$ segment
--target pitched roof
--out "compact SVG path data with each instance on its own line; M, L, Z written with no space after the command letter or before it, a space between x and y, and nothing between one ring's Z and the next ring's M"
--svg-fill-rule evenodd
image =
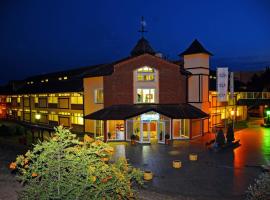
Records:
M72 92L82 92L83 90L83 80L81 79L70 79L72 80L55 81L51 81L43 83L39 82L38 82L34 84L25 84L18 88L18 89L12 92L15 94L33 94L52 93Z
M106 120L122 120L130 118L148 112L153 111L164 115L169 117L173 119L193 119L204 118L208 117L208 115L199 109L189 104L134 104L130 105L114 105L100 110L86 116L85 115L85 119Z
M200 42L196 39L195 39L187 49L183 52L179 54L179 56L190 55L188 54L204 53L212 56L213 54L204 48Z
M134 48L133 48L131 52L131 56L136 56L146 53L154 55L155 53L155 52L147 40L143 37L137 42L137 43Z

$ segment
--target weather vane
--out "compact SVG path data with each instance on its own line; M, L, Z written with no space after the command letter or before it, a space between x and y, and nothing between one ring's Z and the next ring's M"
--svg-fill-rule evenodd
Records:
M148 32L145 30L146 24L146 20L145 22L143 15L141 18L141 29L139 31L141 34L143 38L144 34L144 33Z

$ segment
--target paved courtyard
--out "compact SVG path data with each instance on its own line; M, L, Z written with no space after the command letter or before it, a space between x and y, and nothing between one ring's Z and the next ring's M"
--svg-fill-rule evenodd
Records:
M247 188L261 172L261 165L269 164L270 154L270 129L261 128L258 121L253 121L249 123L249 128L236 132L236 138L241 140L241 146L235 149L229 149L220 153L211 152L205 148L205 142L210 140L211 135L207 135L206 137L191 141L177 141L169 146L157 144L153 145L139 145L135 146L125 145L116 145L116 157L125 156L131 164L142 169L154 171L154 180L146 184L147 191L154 192L153 197L158 193L165 194L175 199L179 196L190 197L187 199L196 199L200 200L205 199L244 199L245 195L245 191ZM181 169L172 169L172 161L177 159L181 160L183 165ZM188 160L188 153L197 153L199 158L197 162L192 162Z
M260 121L253 121L249 123L249 128L236 132L236 138L241 140L241 146L235 149L227 150L223 152L216 153L208 151L205 147L205 142L210 140L214 136L209 134L203 138L190 141L176 141L172 144L168 146L159 144L130 146L128 143L118 144L110 143L115 147L116 151L114 159L124 156L128 159L131 164L144 170L151 170L154 174L154 180L145 184L145 189L139 190L140 198L144 200L149 199L161 200L166 199L186 199L207 200L244 199L245 195L245 191L247 188L261 172L261 165L269 164L270 156L270 128L263 128L259 127ZM20 154L27 149L20 146L13 146L7 145L0 140L0 200L5 199L16 199L16 191L20 190L20 185L10 173L7 167L10 162L14 160L17 154ZM172 169L172 161L176 159L181 160L183 165L181 169ZM192 162L188 160L188 153L198 153L198 161Z

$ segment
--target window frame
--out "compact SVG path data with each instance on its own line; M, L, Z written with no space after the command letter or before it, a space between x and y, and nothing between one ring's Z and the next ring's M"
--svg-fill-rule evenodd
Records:
M97 88L95 89L94 90L94 103L97 104L104 104L104 92L103 88ZM97 93L98 91L102 91L102 101L101 102L97 101Z

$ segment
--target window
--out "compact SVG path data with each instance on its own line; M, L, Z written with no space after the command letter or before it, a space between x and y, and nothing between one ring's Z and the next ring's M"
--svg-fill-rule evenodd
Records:
M62 109L68 109L69 107L69 98L59 98L58 101L59 105L58 103L59 106L58 107Z
M71 118L71 123L74 124L83 125L84 123L83 114L79 113L74 113L74 114Z
M57 104L58 102L58 97L55 97L55 95L50 95L48 98L48 103L50 103Z
M41 108L46 108L47 106L47 98L45 97L41 98L38 98L38 107Z
M101 120L95 120L95 137L98 138L103 137L103 121Z
M70 120L69 117L67 117L59 116L59 124L64 126L65 127L71 126L68 124L70 124L69 121Z
M155 103L155 89L151 88L152 89L144 89L141 88L137 89L137 103Z
M49 114L49 120L52 121L58 121L58 115L56 114L51 114L53 113Z
M71 104L83 104L83 96L79 95L81 94L75 93L74 96L71 97Z
M155 70L152 68L145 66L146 67L139 68L137 71L137 81L154 81L155 79Z
M100 104L104 102L103 91L103 89L96 89L95 92L94 97L95 95L95 103L98 103L96 104L100 103Z
M23 101L24 105L23 103L24 107L29 107L30 105L30 101L29 97L23 97Z
M6 100L7 103L11 103L11 97L7 97Z

